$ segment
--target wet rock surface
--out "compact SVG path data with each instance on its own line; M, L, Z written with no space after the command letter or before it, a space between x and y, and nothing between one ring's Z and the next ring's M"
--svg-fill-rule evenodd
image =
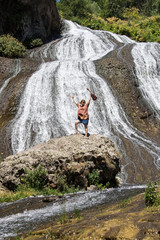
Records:
M116 49L101 59L95 62L97 73L105 79L112 89L116 97L122 106L130 122L138 129L157 141L159 141L159 123L156 119L153 112L144 100L139 89L138 83L137 83L134 71L134 63L131 55L132 45L125 45L121 48Z
M106 80L112 90L113 94L115 95L122 107L130 123L139 130L144 133L144 136L149 139L151 139L159 145L160 143L160 125L158 119L155 118L154 113L149 107L143 98L137 84L135 75L134 70L134 63L131 54L132 44L128 45L124 45L123 47L116 49L101 59L96 61L95 62L96 69L98 74ZM152 158L145 149L141 149L141 154L139 155L135 149L131 141L121 136L121 139L125 147L125 154L129 157L130 161L128 162L124 156L121 164L126 165L126 170L128 178L127 181L129 183L145 183L159 178L159 170L155 167L154 162ZM133 170L135 164L139 167ZM141 159L145 159L145 161L141 162Z
M37 145L25 151L19 152L18 154L7 157L0 165L0 183L9 189L13 190L19 185L21 181L21 177L25 177L25 169L32 170L36 168L41 165L47 172L48 183L52 186L52 185L56 186L58 176L61 175L65 176L69 185L73 184L81 188L85 188L89 185L88 180L88 174L92 172L94 169L98 169L100 183L106 184L109 181L112 187L116 185L115 175L120 171L120 165L121 155L116 149L112 141L100 135L90 135L89 137L85 137L79 133L74 135L66 136L56 139L52 139L46 143Z

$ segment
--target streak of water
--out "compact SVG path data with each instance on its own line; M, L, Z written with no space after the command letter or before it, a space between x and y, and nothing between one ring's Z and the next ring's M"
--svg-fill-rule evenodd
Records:
M18 74L21 70L20 60L19 59L15 60L17 61L14 73L12 76L7 79L6 79L4 83L0 89L0 96L1 94L7 86L9 84L10 80L17 76Z
M160 44L154 43L138 43L140 44L135 44L132 50L132 55L134 59L135 65L135 69L138 82L140 91L141 91L143 96L147 102L156 114L159 119L160 119L160 67L159 63L160 55Z

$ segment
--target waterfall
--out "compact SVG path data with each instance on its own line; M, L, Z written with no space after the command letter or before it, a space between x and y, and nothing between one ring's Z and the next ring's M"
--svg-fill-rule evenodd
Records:
M160 55L160 44L154 43L138 43L137 45L136 43L132 50L132 55L134 59L135 66L135 70L140 91L150 107L151 107L156 114L157 118L159 118L160 120L160 67L159 63Z
M66 21L67 28L64 32L62 38L45 45L41 49L33 51L30 58L42 57L43 62L37 71L29 78L26 86L21 98L19 109L15 118L12 124L12 136L11 136L13 152L16 153L39 143L48 141L52 137L57 137L74 133L74 123L77 117L76 108L70 96L75 96L76 101L89 98L89 94L86 89L89 88L96 93L98 100L94 102L92 100L89 109L90 118L89 127L89 132L103 135L112 138L115 143L120 144L120 137L121 135L128 139L132 142L136 149L144 148L148 153L152 155L155 166L160 169L160 147L145 137L145 135L132 126L121 106L116 99L106 81L96 74L95 66L93 61L102 57L122 45L136 43L126 37L103 31L95 31L81 26L70 21ZM137 44L133 49L133 55L136 48ZM52 60L49 62L44 62L48 59ZM81 132L83 127L79 127Z

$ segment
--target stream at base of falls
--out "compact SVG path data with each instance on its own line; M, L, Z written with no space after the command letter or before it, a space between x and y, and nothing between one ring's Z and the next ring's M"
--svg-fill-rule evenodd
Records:
M19 200L15 202L9 203L4 203L0 204L0 240L7 239L14 236L31 231L36 229L43 224L49 223L53 221L60 215L65 211L67 213L71 213L76 209L81 211L82 210L96 206L102 204L106 204L116 202L116 201L126 199L137 194L145 191L145 185L141 185L137 186L122 186L124 187L106 189L101 191L83 191L76 193L71 194L67 194L62 197L50 196L54 200L52 202L46 201L46 197L41 196L37 197L32 197L24 199Z

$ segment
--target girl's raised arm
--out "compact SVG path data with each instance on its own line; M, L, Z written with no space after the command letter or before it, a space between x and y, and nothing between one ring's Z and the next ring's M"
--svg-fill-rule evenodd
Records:
M79 105L75 100L73 95L72 98L74 102L77 106L78 108Z

